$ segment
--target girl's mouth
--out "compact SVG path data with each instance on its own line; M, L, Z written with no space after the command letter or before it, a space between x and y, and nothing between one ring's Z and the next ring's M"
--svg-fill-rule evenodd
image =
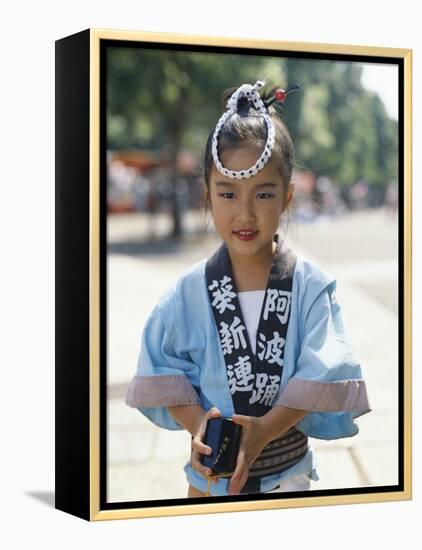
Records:
M242 230L238 231L233 231L234 235L235 235L240 239L244 241L246 241L253 240L256 236L258 232L258 231L245 230Z

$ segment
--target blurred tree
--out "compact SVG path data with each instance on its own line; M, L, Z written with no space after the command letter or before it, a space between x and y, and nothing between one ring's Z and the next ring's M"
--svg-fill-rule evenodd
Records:
M361 79L362 67L360 63L309 59L243 55L214 52L210 53L140 48L108 47L107 74L107 102L108 148L113 150L142 149L153 149L164 153L173 169L171 180L172 188L173 236L181 235L181 217L177 191L176 160L181 147L189 148L198 159L202 157L206 139L224 109L222 102L216 101L227 88L265 78L269 87L299 83L300 92L287 97L286 104L278 107L295 141L298 166L329 177L340 185L348 186L363 178L371 185L386 186L392 180L397 180L397 122L389 118L379 97L362 86Z
M300 82L302 91L284 110L284 118L295 139L297 156L299 164L313 171L317 176L326 175L341 185L348 186L362 178L371 185L386 187L391 180L397 180L398 161L397 157L398 133L398 123L387 115L383 104L378 95L365 89L361 82L362 67L360 63L331 61L322 61L288 58L285 69L289 83Z
M252 81L269 62L265 57L245 57L240 55L210 54L204 53L115 47L108 50L108 94L107 98L108 144L109 149L153 148L164 152L170 164L174 167L172 176L173 236L182 234L180 208L177 198L177 176L175 168L177 156L183 144L189 141L199 152L198 143L204 148L206 136L222 107L215 100L226 88ZM214 102L210 106L210 97Z

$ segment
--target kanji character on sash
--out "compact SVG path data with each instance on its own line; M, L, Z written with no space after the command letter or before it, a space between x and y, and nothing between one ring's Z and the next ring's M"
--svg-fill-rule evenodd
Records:
M280 376L275 375L269 376L265 373L257 373L255 380L255 386L253 390L252 395L249 400L249 403L252 404L256 402L263 404L270 405L278 392L279 386Z
M277 331L273 331L273 339L266 341L265 335L261 333L259 335L258 345L262 350L257 354L261 361L265 359L271 364L277 363L278 365L283 366L283 348L285 343L285 339L281 337Z
M250 358L247 354L246 356L240 356L235 368L231 365L228 365L227 370L229 377L229 383L230 391L233 395L237 391L249 391L253 388L253 384L254 376L251 371L252 367L251 368Z
M271 405L279 390L280 383L280 376L273 375L269 377L270 379L270 383L266 385L263 397L260 402L260 403L268 406Z
M231 278L225 275L220 281L214 280L208 288L216 291L212 293L214 299L211 305L216 308L221 315L226 309L234 310L235 306L231 302L236 295L233 291L233 286L227 283L231 283Z
M224 355L232 353L233 347L237 350L241 345L243 349L246 349L247 345L243 331L245 330L245 326L240 321L239 317L235 316L233 321L230 326L224 322L220 322L220 327L221 327L219 331L221 336L222 349Z
M285 291L277 289L268 289L267 293L263 318L267 321L269 312L276 312L277 316L282 324L286 323L288 319L290 309L292 292L288 291Z
M255 386L253 390L252 395L249 400L249 403L252 404L260 400L264 392L264 389L268 379L268 375L265 373L257 373L255 380Z

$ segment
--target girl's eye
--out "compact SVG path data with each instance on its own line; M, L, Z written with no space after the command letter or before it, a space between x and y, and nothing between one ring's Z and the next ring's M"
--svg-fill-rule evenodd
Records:
M272 198L276 195L275 194L266 192L259 192L261 193L257 193L256 197L260 199L267 199ZM219 193L218 195L226 199L232 199L236 196L234 192L222 192L224 193Z
M257 197L261 199L273 198L275 195L271 193L262 192L257 194Z

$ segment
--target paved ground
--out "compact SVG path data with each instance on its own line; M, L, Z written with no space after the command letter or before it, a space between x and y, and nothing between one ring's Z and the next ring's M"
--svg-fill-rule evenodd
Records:
M361 359L373 411L357 420L360 430L356 437L333 441L310 440L317 453L320 481L312 483L311 489L397 484L397 349L397 253L396 220L380 210L353 213L336 220L327 220L314 224L300 225L290 221L287 240L294 248L317 261L322 267L336 275L338 283L337 298L343 309L344 320ZM196 215L188 216L185 221L187 236L181 244L159 239L168 232L169 221L164 215L155 221L156 244L146 244L141 241L150 230L149 219L143 215L111 217L108 227L109 254L108 259L108 363L109 412L108 485L108 500L112 502L148 500L185 497L187 486L182 467L189 457L190 438L186 432L164 430L156 427L135 410L124 405L125 390L136 369L136 362L143 324L158 297L186 267L212 253L219 244L211 229L206 234L199 228L203 225Z

